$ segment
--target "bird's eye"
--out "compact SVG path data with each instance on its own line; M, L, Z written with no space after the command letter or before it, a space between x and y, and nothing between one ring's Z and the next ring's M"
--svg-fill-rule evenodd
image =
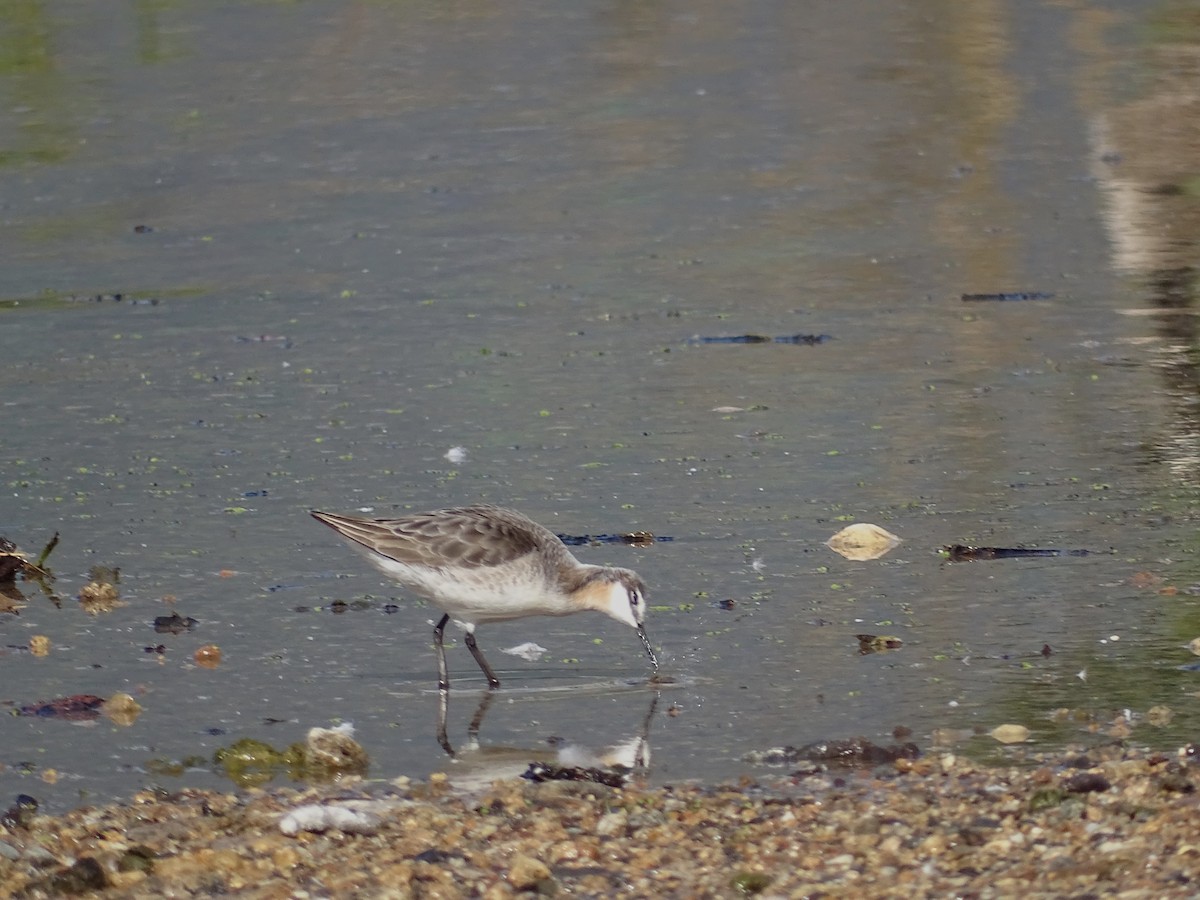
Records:
M629 601L632 608L637 608L641 601L640 593L636 590L629 590Z

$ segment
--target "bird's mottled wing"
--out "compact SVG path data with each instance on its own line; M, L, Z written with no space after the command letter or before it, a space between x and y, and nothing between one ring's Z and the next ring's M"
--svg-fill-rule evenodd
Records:
M314 516L350 540L402 563L436 568L458 566L471 568L498 566L535 552L566 553L566 549L553 533L518 513L496 507L475 506L442 510L392 519L372 519L313 512Z

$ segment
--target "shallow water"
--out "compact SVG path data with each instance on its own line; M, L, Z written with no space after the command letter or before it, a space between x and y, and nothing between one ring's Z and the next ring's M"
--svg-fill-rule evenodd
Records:
M205 756L243 736L289 745L312 726L352 720L380 778L511 764L559 739L597 751L646 738L654 780L717 779L752 772L748 750L860 735L885 744L899 727L927 751L936 730L966 732L952 747L982 755L1009 752L971 733L1013 721L1033 729L1033 747L1107 738L1113 718L1129 719L1135 740L1167 746L1196 732L1187 642L1197 634L1194 417L1188 391L1190 323L1121 313L1161 305L1156 286L1179 262L1153 243L1155 207L1139 232L1120 203L1156 175L1124 131L1153 67L1141 3L1113 3L1103 12L1037 5L583 4L183 3L115 15L103 6L43 3L3 13L13 37L0 59L2 177L0 532L33 553L56 530L63 540L50 559L62 610L25 584L26 608L0 617L0 699L11 709L62 695L132 693L145 709L132 727L13 716L2 728L0 794L33 793L49 808L127 795L141 787L227 783L207 765L163 775L161 763ZM563 534L651 530L671 543L578 547L580 559L635 567L651 585L649 632L675 685L655 694L637 637L617 623L586 616L481 627L479 641L505 683L469 745L483 680L460 641L451 648L450 740L471 758L455 764L437 747L433 610L392 589L306 510L401 512L469 502L510 504ZM878 523L905 541L882 561L848 562L822 544L849 521ZM936 551L947 543L1092 549L1091 556L949 564ZM120 566L123 607L91 617L74 600L92 565ZM822 344L694 344L692 336L830 334ZM961 293L1053 291L1047 300L963 304ZM151 621L176 609L200 624L182 635L155 634ZM896 634L901 650L861 656L857 633ZM534 663L501 652L529 639L550 649ZM205 643L223 651L213 671L192 662ZM50 638L48 657L27 652L33 634ZM1147 723L1154 706L1174 711L1167 725Z

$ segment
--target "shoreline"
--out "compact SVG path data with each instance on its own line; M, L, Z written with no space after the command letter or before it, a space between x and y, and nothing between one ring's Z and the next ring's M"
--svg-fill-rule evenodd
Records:
M1044 757L1035 767L987 767L949 753L895 763L869 771L828 771L792 779L785 775L717 786L610 787L590 782L505 780L470 795L459 795L444 777L382 785L353 778L317 788L219 792L188 790L164 797L145 792L126 802L0 825L0 897L47 897L71 894L129 898L226 894L255 898L328 897L504 897L525 892L579 896L716 897L1061 896L1184 897L1200 894L1200 832L1197 828L1200 774L1191 746L1172 753L1110 747Z

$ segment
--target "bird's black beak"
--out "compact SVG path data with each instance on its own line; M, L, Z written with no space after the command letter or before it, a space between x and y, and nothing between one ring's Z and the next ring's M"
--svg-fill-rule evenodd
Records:
M637 633L647 652L651 661L655 671L659 670L659 664L644 627L639 625L637 628Z

